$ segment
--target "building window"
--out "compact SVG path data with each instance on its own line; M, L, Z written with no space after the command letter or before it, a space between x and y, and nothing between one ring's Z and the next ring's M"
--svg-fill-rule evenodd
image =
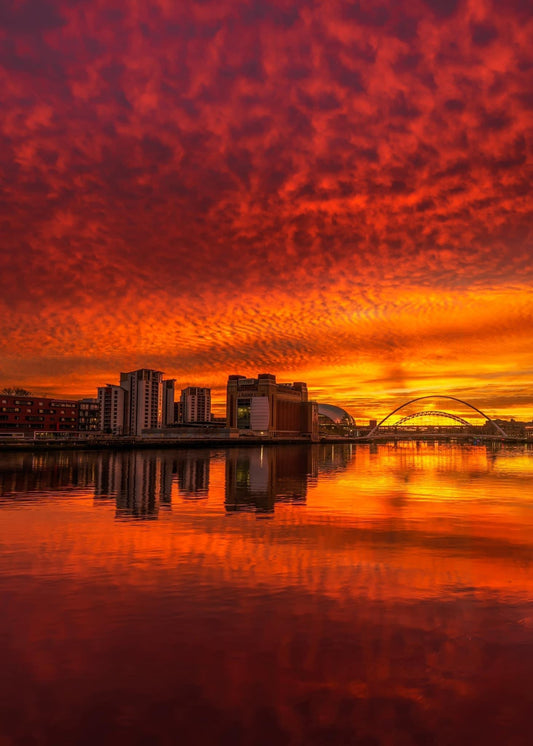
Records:
M242 429L250 429L251 421L251 399L239 399L237 403L237 428Z

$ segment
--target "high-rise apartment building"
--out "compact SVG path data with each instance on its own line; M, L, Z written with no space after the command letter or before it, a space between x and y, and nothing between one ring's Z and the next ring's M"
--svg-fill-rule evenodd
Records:
M120 386L109 384L98 389L98 400L100 407L100 421L103 432L107 433L139 436L146 428L159 428L174 422L174 396L175 380L162 380L163 372L149 369L140 369L135 371L120 374Z
M173 425L177 421L175 417L175 379L170 379L162 381L163 389L162 425L165 426Z
M111 384L107 384L106 386L98 388L98 399L100 414L100 430L106 434L123 435L126 431L127 393L125 389L119 386Z
M137 436L141 435L143 429L150 428L160 428L163 423L163 372L149 369L140 369L135 371L120 374L120 385L128 394L128 404L126 414L126 426L128 434Z
M183 423L211 422L211 389L198 387L188 387L181 391L180 404L181 402L181 419Z

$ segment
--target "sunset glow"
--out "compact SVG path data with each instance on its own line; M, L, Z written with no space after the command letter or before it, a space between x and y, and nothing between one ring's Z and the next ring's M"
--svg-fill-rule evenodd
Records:
M0 12L0 84L3 102L0 124L0 171L2 175L0 273L0 387L15 384L43 394L94 396L97 386L117 381L119 371L147 367L163 370L178 386L211 385L215 414L223 414L227 374L273 372L280 381L307 381L311 398L338 404L360 419L383 416L404 400L427 394L449 394L468 400L491 415L533 419L533 252L531 242L532 25L530 5L523 0L360 0L282 0L124 1L7 0Z

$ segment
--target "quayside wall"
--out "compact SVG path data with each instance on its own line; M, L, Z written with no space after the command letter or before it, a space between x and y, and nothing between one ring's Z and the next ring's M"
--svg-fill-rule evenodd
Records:
M470 445L474 444L499 443L533 444L533 440L525 438L490 436L479 437L473 436L460 438L440 435L421 435L414 437L384 436L378 438L358 437L338 437L326 436L314 441L307 437L242 436L238 437L204 437L154 438L132 437L96 438L79 440L55 438L50 440L42 439L0 440L0 453L12 451L83 450L109 450L158 449L222 448L241 447L263 445L305 444L312 445L317 443L340 444L363 444L392 443L404 441L434 441Z

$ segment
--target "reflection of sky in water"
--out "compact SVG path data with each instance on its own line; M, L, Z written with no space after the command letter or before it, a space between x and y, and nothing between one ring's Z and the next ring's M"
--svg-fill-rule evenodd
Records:
M527 744L533 661L533 491L531 485L533 453L522 448L497 450L412 443L372 447L333 446L231 449L227 451L5 454L0 469L0 587L4 601L0 629L4 659L0 698L7 706L0 730L7 743L175 743L175 734L193 743Z

